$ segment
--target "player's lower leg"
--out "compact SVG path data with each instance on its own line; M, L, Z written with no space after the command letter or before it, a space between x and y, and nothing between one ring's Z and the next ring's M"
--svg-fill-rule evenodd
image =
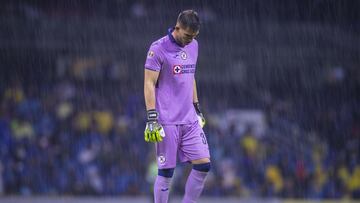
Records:
M185 194L182 203L195 203L198 199L203 189L207 174L210 169L210 162L206 163L196 164L193 164L193 168L187 180L185 188Z
M174 171L174 169L172 168L170 169L159 169L158 171L158 175L155 181L154 188L154 202L157 203L167 203L168 201L170 186L171 181Z

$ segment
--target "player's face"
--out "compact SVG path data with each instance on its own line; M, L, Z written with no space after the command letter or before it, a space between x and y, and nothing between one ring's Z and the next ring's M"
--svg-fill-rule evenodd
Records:
M199 31L193 31L192 29L188 28L184 28L183 26L177 25L176 25L175 29L176 29L178 34L177 35L177 41L179 41L184 46L190 43L199 33Z

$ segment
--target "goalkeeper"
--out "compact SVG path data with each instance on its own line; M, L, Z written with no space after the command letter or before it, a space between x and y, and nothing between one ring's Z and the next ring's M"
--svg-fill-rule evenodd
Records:
M183 203L191 203L196 202L202 191L207 173L210 169L210 156L207 141L202 128L205 123L205 120L200 110L196 88L195 75L196 65L198 54L198 43L194 38L198 35L200 26L199 18L196 12L192 10L186 10L179 14L175 27L168 29L168 34L156 41L150 46L145 64L144 81L144 93L147 112L147 121L144 134L146 142L152 142L156 143L156 151L158 170L158 174L154 186L154 195L155 203L164 203L168 202L170 184L177 162L177 155L181 162L189 162L194 166L186 182Z

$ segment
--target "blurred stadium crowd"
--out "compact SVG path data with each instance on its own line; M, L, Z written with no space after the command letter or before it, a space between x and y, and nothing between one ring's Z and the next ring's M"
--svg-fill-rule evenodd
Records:
M58 68L69 64L40 71L30 63L28 67L4 71L0 86L0 195L14 194L19 195L55 194L90 195L150 195L153 178L156 174L153 146L144 142L143 135L145 116L141 76L131 79L134 72L128 72L115 76L118 70L114 64L103 64L82 61L82 64L74 63L71 70ZM358 60L350 69L338 66L318 74L322 83L304 81L305 86L301 86L295 70L290 70L288 75L275 78L264 85L257 84L254 80L246 84L240 83L220 83L214 84L209 80L201 80L198 89L201 103L208 122L205 129L210 147L213 166L203 195L210 196L271 197L298 198L360 198L360 115L359 102L360 74ZM258 109L265 115L266 130L261 135L256 133L253 126L249 124L242 132L236 130L239 123L231 122L224 126L224 113L231 109ZM60 6L50 9L49 4L43 3L42 7L38 8L27 5L18 10L12 3L7 9L9 16L15 10L37 18L40 9L48 11L55 9L51 14L41 13L50 18L54 15L67 16L71 10L65 10ZM186 164L182 164L176 169L172 193L183 194L184 177L190 169ZM140 1L134 4L111 1L114 5L121 4L123 9L132 12L132 17L141 17L146 14L148 4ZM205 9L208 20L216 22L215 13L211 6ZM76 15L88 17L89 12L75 9ZM125 14L113 11L110 18L122 18ZM144 55L137 54L134 60L145 60ZM143 70L141 65L136 65L133 69ZM102 8L107 11L112 10L104 4ZM214 98L214 92L220 96ZM104 12L107 16L112 13ZM311 17L303 17L307 20ZM297 84L287 85L293 82Z
M75 82L77 80L61 80L50 84L39 86L23 86L20 82L4 85L1 94L0 141L1 173L0 186L2 194L96 194L100 195L133 194L146 194L150 188L153 167L153 147L143 141L144 116L143 97L139 92L126 91L126 87L103 81L100 86ZM208 124L205 129L211 149L213 166L212 173L208 180L205 194L218 196L231 195L271 197L339 198L344 197L359 197L360 187L360 172L359 151L360 121L357 107L339 99L334 105L319 105L314 111L303 101L279 100L274 101L270 100L260 109L266 113L268 127L264 135L260 137L253 133L250 125L241 135L235 130L237 123L231 123L228 128L222 128L216 120L216 115L226 108L225 104L218 109L210 104L205 108ZM174 182L175 191L180 192L184 181L182 174L187 172L188 167L180 166L177 171L177 178ZM332 93L328 95L322 92L318 102L329 104L328 99L339 97ZM300 118L305 120L309 119L316 124L307 130L301 127ZM211 97L202 100L211 103Z

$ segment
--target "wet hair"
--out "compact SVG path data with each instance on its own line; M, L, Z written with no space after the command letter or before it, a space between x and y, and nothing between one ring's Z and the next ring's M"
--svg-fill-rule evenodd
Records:
M192 10L184 10L178 15L177 22L185 28L189 28L193 31L195 32L199 30L200 28L200 20L196 11Z

